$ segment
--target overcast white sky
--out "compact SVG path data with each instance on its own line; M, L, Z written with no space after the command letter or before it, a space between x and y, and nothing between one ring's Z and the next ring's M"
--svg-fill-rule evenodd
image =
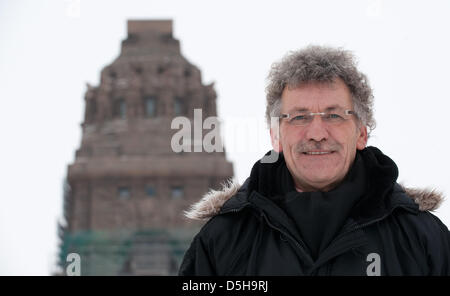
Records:
M74 161L74 153L80 143L85 82L98 85L100 70L118 56L121 42L126 36L126 19L174 19L174 37L181 41L182 52L187 59L201 69L204 83L216 82L219 113L225 124L237 118L251 118L263 121L265 106L265 78L271 64L289 51L312 44L339 46L352 50L358 58L361 70L367 74L374 90L377 126L368 144L376 146L396 161L400 171L399 180L408 186L436 188L447 194L450 190L447 171L450 166L448 129L450 49L448 30L450 26L450 1L383 1L379 0L331 1L129 1L63 0L26 1L0 0L0 100L3 113L0 117L1 136L0 159L0 275L45 275L50 273L56 259L57 247L56 223L62 212L62 184L68 164ZM247 149L229 149L228 158L233 161L236 175L241 182L246 178L252 165L270 147L265 126L261 124L259 134L266 133L267 137ZM445 203L435 214L450 226L450 205Z

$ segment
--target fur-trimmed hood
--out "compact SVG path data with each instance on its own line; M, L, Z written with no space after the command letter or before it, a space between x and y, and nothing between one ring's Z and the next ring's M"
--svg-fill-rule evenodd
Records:
M208 219L218 214L224 203L236 194L241 187L238 181L234 179L230 179L222 185L221 190L211 190L203 196L201 200L192 205L189 210L185 211L185 216L190 219L197 220L203 220ZM443 194L435 189L430 189L426 188L424 189L410 188L400 185L407 195L414 200L415 203L419 205L419 211L433 211L437 209L444 199Z
M218 214L223 204L237 193L241 186L236 179L231 179L222 184L222 188L219 190L211 190L204 195L201 200L191 205L190 209L184 212L185 216L190 219L197 220L204 220L212 217Z

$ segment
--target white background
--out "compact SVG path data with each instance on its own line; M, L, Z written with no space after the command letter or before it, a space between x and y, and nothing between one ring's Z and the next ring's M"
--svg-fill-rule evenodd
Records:
M279 1L84 1L11 1L0 0L0 125L1 129L0 164L0 275L47 275L54 269L57 251L57 220L62 214L62 184L68 164L73 162L75 149L79 148L84 107L83 98L87 82L98 86L100 70L118 56L121 41L126 38L126 19L174 19L174 37L180 40L183 55L202 70L204 83L216 82L219 115L225 123L232 118L254 118L263 123L265 108L265 79L271 64L289 51L312 44L339 46L352 50L358 58L360 69L368 75L375 94L375 115L378 125L368 143L378 147L396 162L400 170L399 180L408 186L436 188L447 194L450 189L447 171L450 163L448 131L449 123L449 97L450 45L448 37L450 1ZM254 162L270 149L268 133L262 123L259 133L267 136L246 149L229 149L228 158L234 162L235 174L242 183ZM445 204L435 214L450 226L450 206Z

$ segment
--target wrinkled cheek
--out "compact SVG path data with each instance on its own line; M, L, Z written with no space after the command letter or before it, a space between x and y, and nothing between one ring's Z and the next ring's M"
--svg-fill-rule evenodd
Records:
M300 156L302 156L298 153L296 153L292 147L289 147L289 151L290 155L288 156L285 155L285 158L289 158L290 161L293 161L298 164L299 163L301 163Z

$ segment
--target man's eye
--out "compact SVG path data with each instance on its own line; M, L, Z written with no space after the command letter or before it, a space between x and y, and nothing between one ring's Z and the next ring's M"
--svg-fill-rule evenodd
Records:
M331 119L343 119L343 117L338 114L329 113L331 114L327 114L326 117L326 118Z
M306 115L298 115L294 117L291 119L294 121L303 121L308 119L308 116Z

